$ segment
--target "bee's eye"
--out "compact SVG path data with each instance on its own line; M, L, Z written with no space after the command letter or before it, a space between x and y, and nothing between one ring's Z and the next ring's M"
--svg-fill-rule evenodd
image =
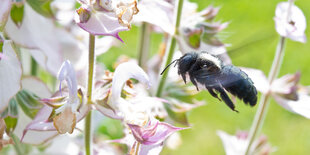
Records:
M206 68L207 66L208 65L204 64L200 67L202 68Z

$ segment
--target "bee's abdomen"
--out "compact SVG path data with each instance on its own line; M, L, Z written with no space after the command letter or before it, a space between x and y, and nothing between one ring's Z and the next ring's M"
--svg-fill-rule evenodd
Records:
M231 65L227 66L223 66L222 70L222 74L221 78L222 83L221 83L224 88L233 95L244 101L245 104L249 104L252 106L254 106L256 104L257 100L257 91L252 80L249 78L247 74L238 68L234 66L229 66Z

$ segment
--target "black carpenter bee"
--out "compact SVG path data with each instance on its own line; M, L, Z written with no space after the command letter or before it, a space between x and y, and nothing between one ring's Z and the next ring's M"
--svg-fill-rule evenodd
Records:
M217 57L208 53L203 51L199 53L195 52L187 53L180 58L175 60L166 67L161 74L172 64L176 62L176 65L178 65L178 74L181 75L186 84L187 76L188 75L191 81L196 87L199 92L199 88L206 88L212 96L219 99L224 101L226 105L234 111L239 112L235 108L235 106L229 97L227 93L228 92L242 100L246 104L255 105L257 101L257 91L252 81L245 72L236 67L232 65L224 65L222 61ZM218 97L218 93L220 94L220 98Z

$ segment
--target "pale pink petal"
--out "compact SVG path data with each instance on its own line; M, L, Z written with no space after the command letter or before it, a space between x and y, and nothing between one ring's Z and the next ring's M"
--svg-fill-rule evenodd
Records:
M155 25L159 27L165 32L172 34L174 33L173 20L173 14L174 6L171 4L163 0L143 0L138 3L139 13L134 17L134 21L139 22L146 22Z
M77 99L77 81L75 71L69 60L65 60L67 61L64 61L58 72L57 77L59 81L60 79L60 84L59 91L61 91L61 83L65 80L67 84L69 91L69 100L70 98L73 102L76 97Z
M0 112L1 112L6 108L8 104L10 99L21 89L21 83L22 69L21 64L12 46L12 41L4 41L3 48L3 53L6 57L6 59L1 59L0 62Z
M88 21L84 23L78 22L77 23L81 28L90 33L94 35L104 35L113 36L123 42L121 38L119 37L118 33L121 31L125 31L129 30L128 27L127 27L120 25L120 24L117 17L116 17L114 13L110 12L94 12L96 13L92 13L91 16Z
M309 119L310 119L310 96L306 94L303 94L299 93L298 95L298 99L297 101L289 100L279 96L275 95L273 95L275 100L276 100L278 104L279 104L286 109L292 112L296 113L305 117Z
M287 2L281 2L277 5L275 13L275 19L274 17L276 30L281 36L287 37L295 41L298 41L304 43L306 42L305 30L306 28L306 19L303 13L297 6L293 5L292 6L290 12L291 16L289 17L288 18L289 7L289 3Z
M112 83L112 94L111 98L112 102L116 101L121 98L121 92L123 88L126 81L131 78L139 80L139 82L140 82L150 87L151 84L150 84L148 75L144 72L142 68L141 68L136 64L132 62L126 62L121 64L115 69L114 75Z
M46 84L38 78L36 77L28 76L24 76L22 80L22 88L26 90L30 91L37 95L38 97L43 98L47 98L51 96L52 95L50 90L48 88ZM36 87L33 87L34 86Z
M227 134L226 132L221 131L217 131L217 134L221 139L224 146L225 151L227 155L238 155L245 154L246 145L247 143L246 139L237 138L236 136Z
M20 110L20 115L18 121L17 126L14 132L21 140L23 143L38 144L44 143L44 142L57 135L58 135L57 131L55 129L53 130L46 131L42 132L42 130L37 129L38 125L41 128L49 129L53 127L53 125L51 122L50 124L45 122L49 116L52 110L53 109L47 106L44 106L37 114L37 116L32 120L27 116L24 114L22 110ZM32 128L32 127L36 129L37 130L27 130L28 127ZM40 125L39 121L43 123Z
M281 96L287 99L296 100L298 99L297 93L298 85L297 85L300 79L300 72L298 72L294 74L289 74L285 75L280 78L275 80L272 84L271 89L273 93Z
M74 135L59 135L53 139L49 145L44 151L45 154L54 155L78 155L78 153L82 150L81 146L78 145L78 138ZM80 134L80 132L78 131L79 133L77 134ZM75 134L75 133L76 132L72 133Z
M53 136L59 135L52 121L47 121L53 109L52 108L48 106L44 106L37 114L33 121L32 121L24 128L21 138L22 141L28 137L29 139L29 133L34 133L32 132L37 131L40 133L46 133L46 135L49 135L50 132ZM90 108L89 106L84 104L80 109L80 111L77 115L76 118L77 122L81 121L87 114L89 112ZM41 140L39 142L41 143L46 141L45 136L43 136Z
M181 128L175 127L167 123L161 122L155 119L153 119L151 123L150 121L147 125L148 126L142 126L130 124L128 124L136 140L142 144L147 145L154 145L162 143L165 139L173 133L180 130L187 129L185 128Z
M262 71L257 69L248 68L242 67L240 67L242 70L243 71L249 76L254 83L254 85L258 91L259 91L266 94L269 90L269 85L266 77Z
M10 13L12 2L11 0L3 0L1 1L0 10L0 30L1 32L6 23L9 15Z
M120 43L113 37L107 36L106 37L98 38L96 38L96 53L95 53L97 56L102 54L108 51L111 47L116 46Z
M39 111L34 119L31 123L27 125L26 129L24 131L25 133L23 134L26 134L27 130L44 131L52 131L56 130L53 124L53 122L49 122L47 121L49 117L52 112L53 109L50 107L45 105L40 111L39 109Z
M117 113L111 109L101 106L102 105L95 104L94 106L96 110L97 110L103 114L104 115L111 118L121 120L123 119L123 117L119 115L117 115Z
M50 71L55 76L62 62L62 57L60 53L61 51L59 40L55 34L56 28L52 20L46 18L42 16L36 12L26 3L24 5L24 16L22 24L19 28L14 23L10 17L5 28L6 32L11 39L16 43L24 47L34 49L38 51L39 57L35 56L36 52L30 54L38 61L43 63L43 67ZM37 60L39 58L44 60Z
M154 135L148 138L146 142L144 144L148 145L157 144L162 142L169 136L173 133L180 130L186 129L187 128L183 128L175 127L167 123L162 122L161 121L156 129L156 131Z
M141 144L139 152L139 155L159 155L163 148L163 143L159 143L161 144L151 145L145 145Z

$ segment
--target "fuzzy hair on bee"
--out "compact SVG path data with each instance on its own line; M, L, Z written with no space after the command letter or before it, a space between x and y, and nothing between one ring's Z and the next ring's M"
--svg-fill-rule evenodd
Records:
M171 63L163 70L161 74L172 64L175 63L178 65L178 73L182 78L185 83L187 82L187 77L189 77L190 81L196 86L197 90L204 88L209 91L210 94L221 101L224 101L227 106L234 111L239 112L235 108L234 104L229 97L227 93L228 92L237 97L241 100L246 104L252 106L256 105L257 101L257 91L252 80L248 76L248 75L239 68L232 65L224 65L222 61L216 56L208 53L204 51L200 52L195 52L187 53L178 59L175 60Z

